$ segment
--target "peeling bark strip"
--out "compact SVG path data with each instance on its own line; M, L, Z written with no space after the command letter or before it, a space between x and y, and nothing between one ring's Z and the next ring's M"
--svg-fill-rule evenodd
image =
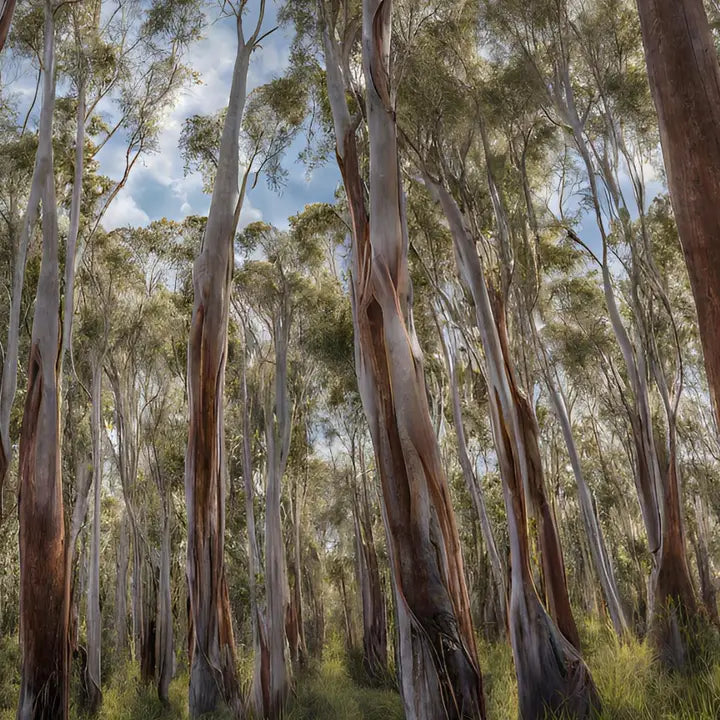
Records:
M408 719L485 718L484 702L457 528L427 403L422 356L412 323L412 295L407 258L408 244L398 160L395 119L390 84L391 1L365 0L363 7L363 51L370 144L370 218L365 209L353 129L341 89L337 85L341 75L326 27L326 54L329 88L337 133L338 157L351 209L353 224L353 308L356 339L356 367L362 400L370 428L382 487L398 613L400 653L400 683Z
M720 255L720 205L717 201L720 196L720 67L707 17L702 0L678 0L674 2L659 0L637 0L645 49L650 85L658 116L661 142L673 208L695 298L709 386L717 418L720 424Z
M59 446L59 420L57 366L59 350L59 315L60 305L57 215L51 131L40 137L43 146L37 151L49 165L42 188L43 225L43 244L41 266L37 289L28 372L28 385L20 439L19 513L21 638L23 653L21 688L17 720L62 720L68 716L68 665L69 579L66 570L66 551ZM55 67L53 6L51 0L45 1L44 85L44 105L53 108Z
M188 520L187 576L189 595L189 644L190 660L189 708L192 719L227 706L238 717L243 712L236 671L233 633L224 563L225 497L226 468L223 399L231 284L233 268L233 245L242 199L238 185L239 163L239 135L247 91L247 79L250 57L257 43L264 15L264 2L261 3L258 21L253 35L246 41L240 14L236 19L238 44L227 111L219 152L219 162L202 247L193 267L194 302L188 348L188 384L189 432L185 466L185 485Z

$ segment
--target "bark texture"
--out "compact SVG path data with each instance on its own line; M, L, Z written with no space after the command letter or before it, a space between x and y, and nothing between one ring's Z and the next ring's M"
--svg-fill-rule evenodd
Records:
M228 107L219 150L219 161L202 247L193 267L194 302L188 348L188 380L189 432L185 468L185 483L188 524L187 576L189 593L190 659L189 709L192 718L226 707L239 716L242 711L235 661L233 633L224 563L225 503L226 466L223 405L228 323L233 262L233 245L242 198L238 185L239 163L239 133L245 103L249 60L257 39L263 9L254 35L247 42L243 34L242 17L237 18L238 47L234 66Z
M70 587L66 564L65 532L59 446L59 412L57 368L60 338L59 317L60 305L57 212L50 128L40 139L42 146L38 151L50 168L45 174L42 191L43 223L43 250L36 297L28 371L28 383L20 440L19 514L21 638L23 655L18 720L62 720L68 716L69 616ZM43 71L45 75L43 104L53 108L55 91L54 8L51 0L46 0L45 7Z
M485 715L481 676L477 658L457 528L427 401L422 356L414 330L412 316L412 293L407 260L408 247L403 194L398 164L396 128L390 82L391 1L364 0L363 7L363 53L370 146L370 216L367 215L352 122L349 118L336 48L326 26L326 53L329 93L335 122L338 158L351 210L353 233L353 309L356 340L356 365L361 397L370 428L380 478L389 539L399 629L399 679L408 719L481 718Z
M651 90L658 116L661 142L672 204L695 298L709 386L717 418L720 424L720 248L717 240L720 235L720 126L720 65L702 0L685 0L674 2L659 0L637 0L647 63Z
M496 303L494 311L483 269L474 244L466 228L457 203L442 185L430 182L430 186L441 205L450 226L459 273L472 294L486 361L492 428L502 480L510 536L511 575L509 613L510 637L515 662L521 717L525 720L541 720L549 710L573 718L591 718L601 705L590 673L577 649L546 612L537 594L531 573L526 500L536 489L539 454L526 400L519 392L508 361L503 319L495 314L502 307ZM554 570L559 573L562 567L562 558L547 556L549 561L557 564Z

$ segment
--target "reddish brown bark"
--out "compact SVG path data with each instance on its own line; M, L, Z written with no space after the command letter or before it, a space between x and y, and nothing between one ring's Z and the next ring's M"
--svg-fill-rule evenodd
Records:
M43 242L41 266L37 289L28 371L28 384L20 436L18 512L19 516L21 639L23 658L18 720L61 720L68 717L68 695L70 582L67 570L61 469L57 369L60 336L59 319L60 304L57 211L54 174L52 170L46 174L42 190ZM47 86L54 96L54 20L52 3L47 0L45 7L45 72L50 82ZM37 151L45 153L52 169L54 163L49 134Z
M580 649L579 634L570 603L562 549L552 509L547 499L538 439L539 431L533 410L528 400L519 388L516 379L509 348L504 308L498 293L494 293L494 313L511 393L518 415L528 469L528 495L538 526L538 536L547 606L551 616L562 633L576 649Z
M672 204L695 298L709 386L716 415L720 419L720 243L720 65L702 0L637 0L652 94L658 115L660 135Z
M13 16L16 3L16 0L4 0L2 11L0 14L0 52L2 51L5 45L12 21Z
M408 624L400 636L400 681L409 718L481 718L485 716L482 680L478 664L457 526L427 402L422 355L414 332L403 192L398 165L396 128L389 74L389 54L392 2L363 1L363 53L367 91L367 108L370 143L370 216L366 215L353 132L350 127L338 141L340 165L350 203L353 225L353 301L356 347L356 366L363 403L370 427L380 479L393 565L393 577L401 621Z

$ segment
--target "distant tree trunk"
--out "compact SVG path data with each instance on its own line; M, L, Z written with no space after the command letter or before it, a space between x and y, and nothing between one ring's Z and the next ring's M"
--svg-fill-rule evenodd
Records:
M455 362L448 344L442 334L442 329L436 320L448 372L452 402L453 418L458 446L459 460L467 488L472 500L479 522L483 539L486 546L496 592L501 625L501 633L506 632L507 624L507 612L508 594L505 580L506 570L500 556L488 515L483 493L480 487L469 457L465 435Z
M70 350L72 339L72 329L74 313L74 293L76 269L77 243L79 231L82 194L82 185L84 166L85 120L86 108L86 91L84 77L79 82L77 102L76 121L76 129L73 186L71 199L70 220L66 245L64 300L62 335L62 343L59 375L62 376L62 368L66 353Z
M563 392L558 386L541 340L533 327L547 388L565 443L578 490L578 501L594 570L602 588L607 608L616 633L621 637L627 633L628 628L613 570L605 551L605 546L600 525L596 516L591 493L583 474L575 441L568 409Z
M292 481L291 500L291 514L293 529L292 547L293 553L291 578L292 578L290 598L288 609L287 634L290 647L290 654L293 664L297 665L303 661L307 651L305 641L303 611L302 586L301 531L302 507L302 501L299 490L299 482L296 476Z
M236 668L233 633L224 561L226 459L224 433L224 384L230 299L233 265L233 246L242 200L238 185L239 165L239 135L246 97L247 77L251 53L255 48L263 18L264 2L261 2L258 24L250 40L244 38L241 14L236 19L238 44L227 111L219 151L219 161L202 246L193 268L194 302L188 347L188 385L189 429L185 468L185 486L188 521L187 575L189 594L190 663L189 706L191 719L227 706L239 716L242 711Z
M531 573L527 520L526 497L535 492L540 458L536 434L526 399L519 394L507 357L508 350L503 317L496 317L502 306L492 306L484 273L474 243L468 234L457 203L442 185L428 180L430 187L440 202L451 230L459 273L472 294L477 315L477 322L486 359L492 427L503 485L510 537L511 573L509 613L510 633L517 677L521 717L525 720L543 719L548 710L562 712L573 718L591 718L599 708L600 701L592 678L578 651L547 614L538 597ZM547 556L545 566L560 573L562 558ZM551 508L546 503L538 508L548 514Z
M265 429L267 454L266 528L265 537L265 574L267 605L268 642L270 666L270 705L268 717L273 719L281 716L289 688L289 675L286 630L286 616L289 604L289 588L285 550L282 534L281 487L290 449L291 429L290 404L287 385L287 358L290 328L289 309L285 301L280 317L274 318L273 339L275 351L275 366L274 389L269 393L265 411Z
M720 426L720 248L716 239L720 236L720 204L716 201L720 193L720 64L702 0L679 0L672 2L657 0L637 0L652 94L658 115L660 135L672 204L695 298L709 386L717 419Z
M355 436L352 440L353 482L353 512L356 546L356 552L363 617L363 662L368 676L379 683L388 677L387 658L387 633L385 600L382 589L377 556L373 535L372 520L367 488L366 472L362 443L358 443L358 455L360 467L359 488L357 474L355 470Z
M20 605L21 611L20 634L23 657L18 720L52 720L68 718L69 660L69 641L68 636L70 589L66 553L62 488L59 447L59 412L57 367L60 339L58 318L60 306L57 212L52 143L52 116L39 141L38 154L48 169L44 172L42 192L43 222L43 249L37 291L28 369L28 384L20 437L19 490ZM54 9L51 0L45 0L45 10L43 63L45 75L43 105L52 113L55 88Z
M127 513L124 511L120 525L120 533L117 548L116 577L115 606L115 644L118 657L122 657L127 649L128 641L127 600L127 579L129 560L129 538Z
M151 465L160 497L162 516L162 529L159 572L155 642L156 673L158 696L165 706L169 704L169 688L173 675L173 623L171 589L171 534L172 502L157 454L157 449L153 442Z
M157 631L156 641L157 674L158 696L165 705L169 704L169 688L173 675L173 633L170 564L171 556L171 532L170 515L169 511L164 514L161 552L160 577L158 601L158 617L156 625Z
M100 581L100 542L102 470L103 466L101 425L102 421L102 387L103 365L101 360L97 359L92 370L91 403L91 428L92 450L93 513L89 576L87 600L87 660L86 683L90 713L94 715L98 712L102 700L101 683L101 622L99 589Z
M248 536L248 563L250 606L254 661L251 694L251 705L255 714L259 717L267 717L270 710L270 663L266 622L259 604L257 585L261 566L254 511L254 489L253 482L250 413L247 383L247 364L246 343L243 349L242 376L243 422L243 473L247 530Z
M698 569L703 604L710 619L716 627L720 627L720 618L718 614L717 592L713 576L712 568L707 540L710 535L710 531L707 514L707 509L704 501L700 495L695 496L695 514L697 527L693 537L693 541Z

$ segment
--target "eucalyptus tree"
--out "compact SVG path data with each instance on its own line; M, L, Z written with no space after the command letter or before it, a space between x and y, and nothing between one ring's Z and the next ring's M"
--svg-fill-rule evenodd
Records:
M236 276L237 295L243 298L253 317L260 321L271 343L273 372L267 381L264 402L264 429L267 471L265 521L265 592L267 604L266 618L269 670L262 696L269 701L262 710L265 717L275 718L281 716L289 689L289 656L286 650L288 641L298 643L297 628L288 623L286 639L286 623L290 610L289 584L282 530L281 501L282 487L290 452L293 421L296 417L298 398L291 399L288 378L291 335L296 317L311 288L304 273L309 266L318 264L318 250L311 242L299 243L295 237L262 223L256 223L243 230L241 241L246 254L256 250L262 253L262 260L246 259Z
M677 442L677 419L685 373L678 334L668 353L660 354L651 328L661 314L675 327L674 311L653 259L653 240L647 224L643 145L652 145L652 127L643 108L644 80L637 77L632 60L639 43L635 18L625 2L615 0L589 10L566 3L538 3L529 14L519 4L493 5L489 17L499 36L526 59L530 72L539 82L547 111L554 114L580 160L589 192L590 207L602 239L602 253L599 258L590 253L601 269L603 289L611 325L622 355L624 398L632 433L637 490L654 565L649 586L649 606L654 640L668 666L683 666L691 655L698 634L691 628L696 618L696 602L686 556L680 487L681 483ZM629 281L624 306L611 265L611 256L619 239L629 256L621 262ZM665 453L658 446L653 425L657 413L651 401L652 382L660 398L665 432ZM625 171L631 179L632 203L627 203L620 179ZM590 250L571 228L568 235ZM637 225L631 222L631 208L640 215ZM678 624L687 626L689 632L679 633L674 629Z
M228 108L223 125L210 209L200 251L193 268L194 302L188 347L187 383L190 422L186 458L185 483L188 518L187 574L189 594L191 667L189 690L190 715L194 718L227 706L236 714L241 714L241 703L234 655L235 651L224 565L225 499L225 479L226 465L224 439L223 394L233 261L233 243L243 199L238 183L239 169L239 137L247 91L247 78L251 56L260 43L265 5L261 0L257 21L251 34L246 37L243 18L246 2L230 6L237 31L237 51L233 71Z
M382 491L382 508L387 533L398 633L399 681L407 718L484 717L484 702L456 522L427 403L421 352L413 324L404 199L399 173L390 54L391 3L363 3L362 39L365 97L355 81L351 59L357 51L361 19L353 3L287 3L286 15L295 22L298 33L295 49L310 67L318 63L325 68L325 91L329 102L328 128L345 188L352 240L352 296L355 333L355 363L360 393L370 428ZM365 112L368 120L370 180L367 199L358 132ZM442 560L430 548L440 548Z
M53 172L52 137L56 90L56 63L55 20L54 16L44 22L42 33L42 50L37 53L41 57L42 101L38 131L38 141L29 193L20 231L14 249L14 263L12 275L12 289L8 327L8 337L3 363L2 382L0 386L0 490L6 477L11 459L10 417L16 393L20 327L20 317L28 246L38 217L44 188L48 176ZM44 9L45 14L56 12L54 7Z
M60 309L58 228L52 141L52 118L55 94L55 7L52 0L44 2L43 101L43 125L36 162L38 177L35 189L42 205L43 219L42 227L43 243L41 266L37 289L28 372L28 384L20 437L19 469L20 569L21 638L23 650L22 678L17 718L68 718L69 664L68 624L69 620L69 578L66 571L66 551L60 456L59 402L57 369L60 331L58 319ZM36 211L30 202L27 217Z
M695 297L709 387L717 419L720 423L720 341L717 331L720 282L714 239L717 235L720 218L716 204L707 200L717 194L720 181L718 174L720 116L717 109L720 98L720 66L705 8L702 0L690 0L669 4L648 0L637 0L650 84L659 122L659 129L671 198Z

